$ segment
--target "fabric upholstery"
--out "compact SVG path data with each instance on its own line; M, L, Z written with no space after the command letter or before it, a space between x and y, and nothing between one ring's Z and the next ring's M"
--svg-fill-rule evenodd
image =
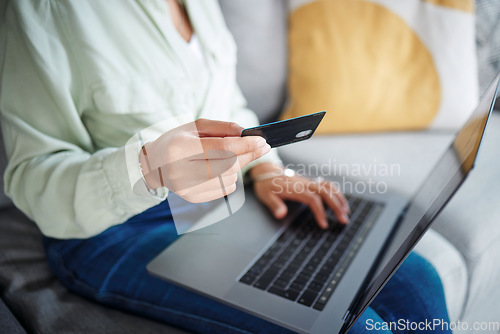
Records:
M146 334L167 333L178 334L184 332L172 327L140 317L105 307L89 301L67 290L56 278L49 269L42 246L41 235L37 227L19 211L14 207L0 212L0 293L14 314L29 333L99 333L134 334L141 333Z
M0 330L2 333L17 334L24 334L26 333L17 320L12 314L8 308L0 298Z

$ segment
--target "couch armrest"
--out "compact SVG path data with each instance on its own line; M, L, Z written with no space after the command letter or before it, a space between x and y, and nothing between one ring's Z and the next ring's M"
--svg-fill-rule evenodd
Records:
M26 332L5 304L1 298L0 300L0 332L4 333L17 334L26 334Z

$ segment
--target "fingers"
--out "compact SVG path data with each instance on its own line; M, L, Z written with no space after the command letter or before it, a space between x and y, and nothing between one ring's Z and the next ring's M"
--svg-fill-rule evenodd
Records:
M198 133L199 137L239 137L243 129L244 128L233 122L228 122L220 121L205 119L199 119L194 122L196 126Z
M220 189L225 188L231 186L237 182L238 178L238 174L232 174L232 175L210 178L192 180L186 180L184 178L172 181L168 184L166 184L167 188L168 188L180 195L184 196L188 194L197 192L202 193L207 191Z
M267 143L265 146L261 148L257 151L250 152L237 156L239 167L241 169L243 168L251 162L263 156L269 152L270 152L271 148Z
M204 183L189 188L179 189L181 188L172 189L176 194L183 198L192 203L198 203L211 201L215 200L232 193L236 190L237 184L237 174L223 177L217 177L210 180Z
M344 197L332 182L322 182L318 183L306 178L295 176L290 178L284 178L272 179L281 183L277 186L273 183L272 185L268 182L255 189L260 189L257 193L262 202L264 202L277 218L283 218L277 213L282 211L281 207L284 206L283 200L290 200L299 202L308 205L312 212L319 226L324 229L329 227L325 208L325 204L330 208L337 218L339 222L345 224L349 222L348 214L349 210L348 204Z
M235 174L251 162L261 157L270 151L270 146L266 144L265 146L256 151L250 152L237 156L227 151L207 151L203 154L199 154L189 157L189 159L183 159L170 164L166 166L166 170L182 170L184 174L188 173L200 176L195 179L200 179L202 175L203 182L217 176L226 176Z
M188 166L196 176L201 175L205 176L203 181L222 175L226 176L235 174L241 169L238 163L237 156L230 152L226 151L205 151L207 152L190 157L189 161L184 162L183 170L187 171Z
M339 199L346 214L348 214L350 213L350 209L349 204L343 193L332 183L331 182L327 182L330 189L333 194Z
M207 152L212 151L226 151L231 152L235 155L239 155L252 152L257 152L268 144L264 138L257 136L248 136L246 137L226 137L222 138L212 137L205 137L199 139L202 145L203 151Z
M209 151L171 162L160 168L162 171L162 179L166 186L170 188L172 183L182 182L182 190L196 186L206 182L211 179L221 176L226 177L233 176L250 162L266 154L271 148L265 144L264 148L257 152L250 152L239 157L227 151ZM157 168L153 173L157 173Z
M236 190L236 184L223 188L219 187L218 189L210 190L205 192L199 193L200 192L185 194L187 195L178 195L186 200L192 203L200 203L212 201L223 197L232 193Z
M305 197L305 202L310 208L318 224L321 228L326 229L328 228L328 224L325 210L321 196L320 196L316 193L306 193L304 199Z
M269 152L271 148L262 137L254 136L247 136L249 137L233 138L201 138L203 148L206 153L209 160L210 168L213 168L212 175L229 175L235 173L235 168L242 169L251 162L261 157ZM222 157L223 158L210 159L210 152L218 152L216 151L231 152L235 155L226 158ZM235 167L235 157L238 163Z
M285 217L288 211L287 207L283 200L280 198L275 194L271 192L265 192L261 194L258 194L259 199L267 206L272 213L276 219L281 219Z
M347 201L343 201L344 197L332 183L328 182L322 182L317 185L317 190L320 195L324 201L333 212L337 218L341 223L346 224L349 222L348 213L348 206Z
M319 226L324 229L328 229L328 224L322 198L317 192L305 190L301 192L286 192L280 193L280 198L296 201L308 205L312 212Z
M261 157L266 154L271 150L270 146L266 144L266 145L254 151L248 152L243 154L224 157L223 155L219 154L210 154L214 151L207 151L206 156L208 157L207 162L209 164L210 172L212 176L221 175L231 175L235 173L243 168L251 162Z

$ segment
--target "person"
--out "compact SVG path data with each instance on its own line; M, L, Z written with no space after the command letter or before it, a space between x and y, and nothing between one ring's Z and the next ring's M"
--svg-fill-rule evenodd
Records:
M242 128L259 125L256 116L247 107L235 79L236 48L216 1L126 0L62 2L43 0L8 1L2 31L0 111L4 140L9 161L5 174L5 189L17 207L36 222L43 234L48 261L58 278L71 290L99 303L159 320L194 332L207 333L239 332L286 333L286 329L168 283L148 274L144 266L178 237L168 200L169 195L179 196L188 202L201 203L216 200L234 191L242 172L251 175L255 194L278 220L287 214L286 199L309 205L320 228L328 228L324 203L333 211L341 223L348 223L349 207L344 197L334 184L326 181L315 182L303 176L286 174L276 152L259 137L239 137ZM422 319L430 314L447 318L441 283L432 266L416 254L412 254L400 271L358 322L352 331L363 332L362 321L386 319L388 315ZM410 296L426 306L424 314L408 305L391 314L391 306ZM139 134L147 128L152 129L145 141ZM408 284L413 278L420 277L419 290L415 290L415 282Z

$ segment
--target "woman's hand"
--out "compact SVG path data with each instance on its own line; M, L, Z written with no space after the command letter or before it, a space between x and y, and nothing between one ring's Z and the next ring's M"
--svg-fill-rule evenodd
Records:
M297 175L291 176L287 176L283 174L283 168L270 163L262 163L253 168L250 172L253 179L258 180L258 176L266 173L276 173L277 176L259 181L254 182L254 188L256 195L271 211L276 218L280 219L286 216L287 212L287 207L284 200L290 200L306 204L310 207L319 226L324 229L329 228L323 203L326 203L329 208L334 212L340 223L348 223L349 206L346 199L333 183L327 181L315 182L308 178Z
M222 197L235 191L238 171L252 161L259 158L270 151L270 147L263 138L255 136L239 137L243 128L235 123L210 120L206 119L198 119L197 121L186 124L166 132L156 140L145 145L141 151L139 158L145 179L150 188L155 189L164 186L189 202L196 203L211 201Z

